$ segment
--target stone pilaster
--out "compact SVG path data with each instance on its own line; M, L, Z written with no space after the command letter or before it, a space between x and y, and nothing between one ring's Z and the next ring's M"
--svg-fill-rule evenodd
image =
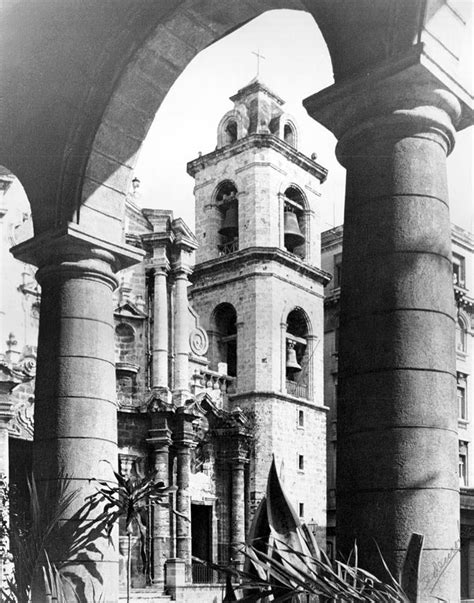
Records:
M451 601L459 600L459 500L457 470L457 414L455 392L454 314L450 240L450 224L446 177L446 156L453 148L456 127L466 109L462 101L426 69L420 48L411 54L360 79L333 86L304 101L309 113L338 136L337 157L347 169L341 296L338 403L337 549L347 553L356 539L362 566L383 575L375 540L394 576L400 572L411 532L424 533L425 539L419 583L421 600L436 596Z
M13 417L12 408L12 404L10 398L10 392L15 383L9 382L1 382L0 385L0 473L6 476L8 483L9 473L9 435L8 426L10 421Z
M35 430L33 462L35 476L40 492L48 488L49 504L54 504L60 495L59 484L67 477L67 491L78 491L78 496L63 514L60 537L65 546L68 534L83 535L85 547L72 559L66 546L49 551L52 562L58 562L66 572L86 584L84 597L98 597L107 602L118 600L118 531L114 530L112 538L92 536L94 544L93 550L87 546L87 522L78 519L79 510L84 507L87 496L93 492L91 477L114 480L112 470L101 460L106 459L115 465L117 461L117 415L115 386L114 341L112 291L118 285L113 272L139 261L142 254L135 249L107 243L92 236L76 225L70 224L57 230L47 232L13 248L15 257L38 266L37 278L42 287L37 366L35 408ZM32 594L35 600L42 600L40 592Z
M151 448L151 456L152 466L155 473L155 481L169 485L169 448L172 442L169 424L170 412L157 410L152 413L152 425L147 442ZM157 504L153 506L152 547L152 557L153 561L152 576L153 583L163 585L165 578L165 563L170 554L170 512L169 505ZM166 499L161 502L166 504Z

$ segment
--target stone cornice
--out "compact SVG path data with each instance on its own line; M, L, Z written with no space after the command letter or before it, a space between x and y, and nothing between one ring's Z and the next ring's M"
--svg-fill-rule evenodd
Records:
M197 264L194 269L192 281L195 282L208 274L216 275L222 272L229 273L229 271L241 268L243 262L251 263L269 261L274 261L297 272L313 279L324 285L331 280L331 275L319 268L305 263L295 255L281 249L272 247L250 247L225 256Z
M131 266L143 259L144 252L128 245L107 241L92 234L77 224L73 223L67 224L41 233L28 240L13 247L10 252L18 259L26 263L38 266L48 265L56 258L60 258L65 255L69 256L88 257L95 252L99 258L102 251L104 258L109 256L113 265L114 270L121 270Z
M275 93L267 86L262 82L255 78L248 84L242 88L238 90L236 94L230 97L230 100L235 103L235 102L260 91L264 93L275 101L279 105L284 105L284 100Z
M289 161L298 166L316 178L322 183L327 179L328 170L319 164L310 159L290 145L279 138L271 134L252 134L230 145L216 150L210 153L201 156L187 164L187 173L193 177L200 171L210 165L214 165L237 154L250 149L257 149L266 148L271 149L281 154Z
M467 91L427 54L424 44L417 44L404 54L381 63L374 67L369 74L365 73L332 85L305 99L303 104L309 115L333 132L338 139L356 125L380 115L384 115L403 109L405 101L409 99L411 109L414 98L408 93L409 88L423 93L427 90L438 90L442 89L452 92L460 102L462 115L457 124L458 131L472 124L473 117L472 110L472 98ZM424 106L426 99L419 97L420 106ZM440 102L439 97L433 102Z
M266 398L264 399L274 398L286 402L290 402L296 405L322 411L326 413L329 411L329 407L321 404L318 404L312 401L294 396L281 392L268 390L270 391L255 391L241 392L234 394L229 394L229 399L234 403L240 400L247 402L252 399Z

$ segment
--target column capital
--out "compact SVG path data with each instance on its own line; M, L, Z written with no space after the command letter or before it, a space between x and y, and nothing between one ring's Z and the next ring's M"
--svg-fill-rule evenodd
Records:
M172 271L175 279L181 278L187 280L192 273L194 269L189 265L181 262L177 262L172 264Z
M382 129L391 128L394 134L401 136L433 130L444 137L447 153L453 149L455 131L465 128L473 122L472 98L455 80L443 77L440 69L424 51L423 45L416 45L411 51L400 58L379 65L368 74L345 80L329 87L305 99L304 105L309 115L329 129L339 140L337 152L339 161L344 164L343 158L350 144L370 132L372 136ZM373 153L373 148L367 148L367 153Z
M142 259L144 252L128 245L109 242L92 235L75 223L69 223L63 226L46 231L12 248L11 252L19 260L39 267L36 277L38 281L59 270L65 274L87 273L111 280L115 288L116 280L112 273L133 265Z
M181 406L176 409L176 427L174 431L174 444L179 447L184 448L190 448L195 446L195 437L193 423L199 416L197 412L192 408Z
M154 258L146 263L147 270L151 271L155 275L162 275L167 276L171 268L170 263L167 258L158 259Z
M149 430L149 437L145 440L151 447L154 451L167 450L172 443L171 432L170 428L164 427L160 429L153 429Z

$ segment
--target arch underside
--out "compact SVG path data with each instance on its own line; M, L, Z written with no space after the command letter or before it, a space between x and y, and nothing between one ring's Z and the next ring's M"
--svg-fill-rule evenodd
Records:
M412 44L419 24L420 2L380 0L375 4L368 0L348 4L342 0L268 0L264 2L221 0L162 0L158 2L117 0L112 3L91 1L62 3L50 2L31 3L25 0L2 4L2 28L5 93L3 110L0 161L20 178L31 203L36 233L69 221L77 222L92 233L116 241L120 240L123 200L140 146L163 99L178 76L199 51L266 11L281 8L307 11L313 15L328 45L336 82L404 50Z

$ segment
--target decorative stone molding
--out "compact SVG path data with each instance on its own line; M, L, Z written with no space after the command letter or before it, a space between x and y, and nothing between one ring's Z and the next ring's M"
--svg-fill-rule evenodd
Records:
M192 353L198 356L203 356L207 353L209 345L209 340L206 332L203 328L199 327L192 328L189 338L189 342Z

